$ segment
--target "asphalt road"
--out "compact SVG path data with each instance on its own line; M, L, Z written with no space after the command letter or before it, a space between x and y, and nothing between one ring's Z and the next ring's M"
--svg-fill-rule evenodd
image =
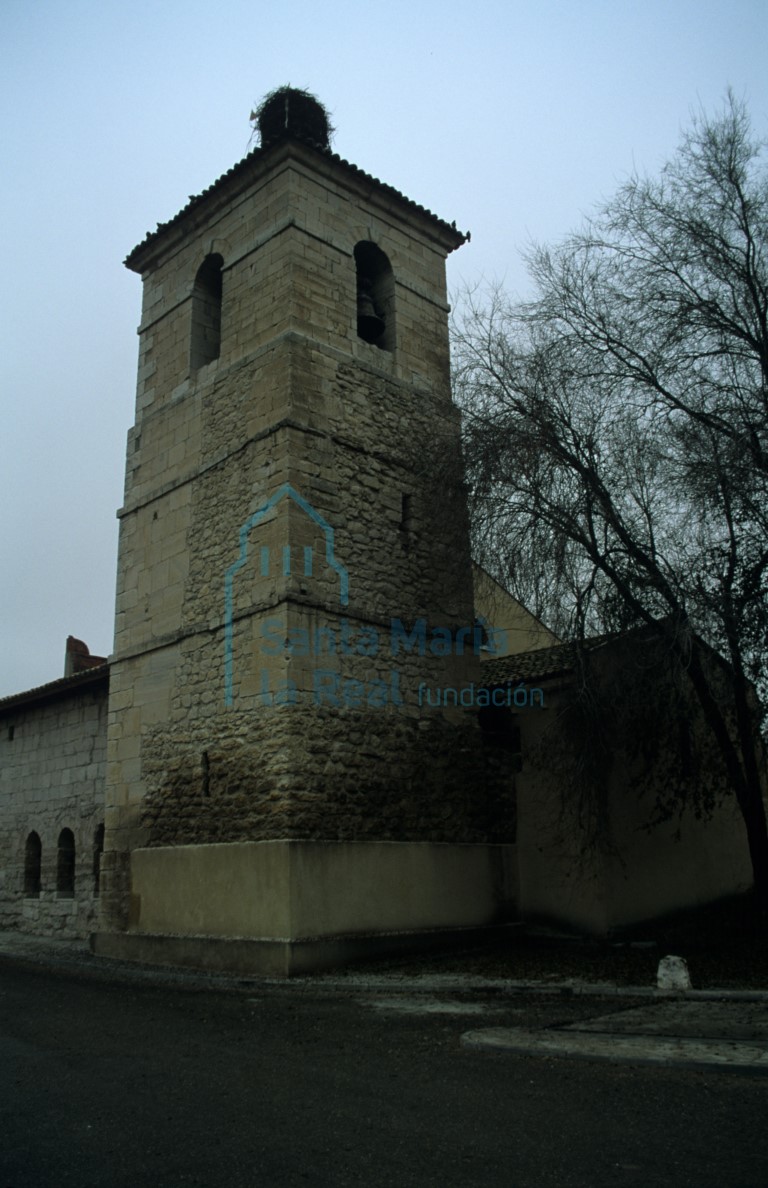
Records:
M479 1024L472 1014L444 1014L355 989L345 994L288 986L226 992L97 982L0 962L0 1185L4 1188L223 1186L408 1186L601 1187L765 1188L768 1182L768 1078L680 1069L605 1065L473 1051L460 1046L461 1033ZM606 1013L620 1004L539 996L485 1002L495 1025L538 1026ZM467 998L468 1012L484 1004Z

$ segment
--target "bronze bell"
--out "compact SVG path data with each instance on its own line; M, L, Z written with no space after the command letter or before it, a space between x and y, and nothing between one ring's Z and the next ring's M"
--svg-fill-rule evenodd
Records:
M359 337L369 343L374 344L384 331L385 323L376 310L370 291L360 286L358 291L357 310L357 328Z

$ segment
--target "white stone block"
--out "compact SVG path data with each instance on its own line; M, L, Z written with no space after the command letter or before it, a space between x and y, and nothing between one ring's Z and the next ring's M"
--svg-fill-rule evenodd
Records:
M677 991L689 991L692 987L690 976L687 964L684 958L669 954L660 960L657 973L657 985L660 990Z

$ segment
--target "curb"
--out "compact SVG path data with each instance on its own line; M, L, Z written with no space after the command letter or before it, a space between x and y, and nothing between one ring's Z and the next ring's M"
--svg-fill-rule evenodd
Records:
M387 978L380 975L350 975L344 978L320 975L314 978L304 977L290 979L290 984L321 985L330 989L368 989L432 993L437 992L473 992L492 991L497 993L524 994L537 993L567 996L638 998L667 1001L711 1001L768 1002L768 990L709 989L680 991L659 989L652 986L618 986L612 983L552 982L517 981L476 977L472 975L424 975L419 977L391 975ZM279 985L280 979L263 979Z
M70 971L97 978L188 984L250 988L267 985L302 990L416 992L527 994L685 1001L730 1001L747 1003L768 1001L768 990L746 990L719 988L678 991L660 990L655 986L622 986L605 982L583 982L573 979L549 982L495 978L469 974L399 974L363 973L305 975L283 978L140 964L93 955L84 943L52 940L48 943L41 939L0 933L0 962Z

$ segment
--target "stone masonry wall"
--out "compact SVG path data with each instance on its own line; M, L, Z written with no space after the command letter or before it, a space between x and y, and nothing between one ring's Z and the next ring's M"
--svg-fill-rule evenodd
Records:
M455 467L437 478L430 467L434 455L449 460L458 446L458 414L450 399L444 255L461 240L448 227L304 146L287 145L212 192L189 220L181 219L131 259L144 281L136 423L129 436L119 556L115 645L109 724L105 889L117 925L125 916L129 853L135 846L280 837L476 841L514 828L504 789L490 790L479 731L472 713L420 711L419 685L456 686L474 678L476 657L407 653L397 663L402 699L372 706L366 692L386 685L395 666L385 650L392 618L452 630L473 626L473 602L466 516ZM394 350L381 350L357 337L355 244L374 241L388 257L394 277ZM190 366L191 298L197 269L210 252L223 257L220 357L197 370ZM306 655L294 646L297 633L315 628L339 635L345 623L383 638L380 654ZM353 694L336 705L311 699L318 665ZM269 702L281 685L299 694L282 705ZM348 601L342 604L339 564L348 574ZM263 515L261 511L279 491L290 491Z
M0 928L12 928L45 935L86 936L94 927L99 905L95 861L96 830L103 825L106 745L107 692L106 679L96 688L75 690L43 704L22 705L0 712ZM57 845L62 829L71 829L75 840L75 876L73 897L57 893ZM32 898L23 893L26 839L34 830L42 842L40 895Z
M358 712L324 707L264 707L256 714L235 713L217 721L215 731L201 721L180 729L157 728L145 741L144 773L148 790L141 817L148 845L160 845L281 839L473 842L516 840L513 759L483 747L472 724L450 726L437 719L420 721L396 712Z

